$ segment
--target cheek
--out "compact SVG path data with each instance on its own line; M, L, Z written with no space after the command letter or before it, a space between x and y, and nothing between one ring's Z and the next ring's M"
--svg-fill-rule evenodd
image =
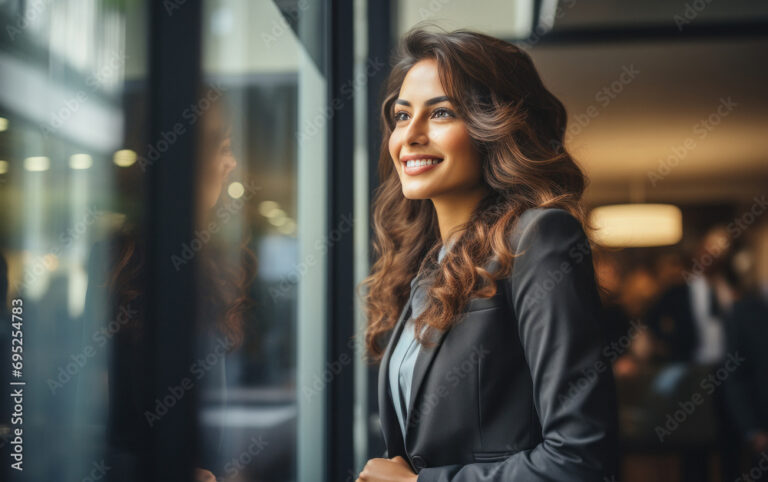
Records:
M463 125L455 124L436 134L434 137L435 142L439 144L441 148L447 155L462 158L466 158L472 151L472 146L471 139Z
M440 133L439 139L434 139L444 153L451 158L461 161L461 167L468 169L475 169L478 162L478 156L471 139L466 129L462 126L457 125L451 127Z
M397 164L396 161L399 158L400 144L401 146L399 134L394 130L390 136L388 146L389 152L392 159L393 163Z

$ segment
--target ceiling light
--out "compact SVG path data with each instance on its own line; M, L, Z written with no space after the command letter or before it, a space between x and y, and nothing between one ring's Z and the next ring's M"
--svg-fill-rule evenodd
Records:
M595 241L605 246L622 247L645 247L671 245L676 244L682 237L682 214L679 208L673 205L665 204L620 204L597 207L590 212L590 222L597 229L594 233Z

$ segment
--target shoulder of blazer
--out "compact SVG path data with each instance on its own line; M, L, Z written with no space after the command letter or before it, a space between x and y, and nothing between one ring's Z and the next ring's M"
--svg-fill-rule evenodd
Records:
M553 252L558 244L566 249L570 249L571 244L566 245L569 241L578 240L585 244L584 248L588 248L588 242L579 221L569 212L561 208L530 208L522 213L511 231L509 245L511 250L522 255L515 258L514 263L518 263L525 254L535 259L547 252ZM498 293L490 298L471 298L465 311L473 311L499 307L505 293ZM514 279L521 274L514 264L511 273L500 281L510 289ZM499 267L495 259L485 266L491 271ZM506 301L514 300L514 295Z
M515 284L523 277L527 277L531 270L562 267L562 263L568 263L572 267L584 261L592 261L591 246L580 221L567 210L560 208L531 208L522 213L510 237L511 249L519 255L514 259L512 271L504 280L514 299Z
M583 236L584 232L580 222L567 210L560 208L537 208L529 208L521 214L511 235L511 246L517 251L521 249L528 249L538 242L551 243L561 242L565 238L578 234Z

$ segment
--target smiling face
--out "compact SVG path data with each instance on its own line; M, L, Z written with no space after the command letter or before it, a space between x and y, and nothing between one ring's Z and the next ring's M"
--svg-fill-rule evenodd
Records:
M389 151L400 179L404 196L409 199L436 199L442 197L455 197L464 193L475 192L482 184L481 158L473 144L463 120L457 116L454 106L444 91L440 82L436 60L425 59L416 63L407 73L400 88L398 99L394 102L391 114L394 121L394 128L389 139Z
M231 133L220 113L217 109L213 109L202 119L201 168L199 179L199 190L198 194L201 204L201 209L205 212L213 208L218 201L232 171L237 163L231 148Z

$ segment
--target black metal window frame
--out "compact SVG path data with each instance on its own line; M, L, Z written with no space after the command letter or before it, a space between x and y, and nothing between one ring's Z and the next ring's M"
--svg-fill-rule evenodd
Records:
M155 398L187 375L194 358L194 332L189 325L196 318L195 305L187 301L195 298L196 283L194 259L182 270L176 270L170 260L177 247L193 238L197 160L197 135L178 136L159 160L148 166L144 218L147 228L147 319L154 321L148 324L147 333L150 346L150 371L146 377L145 404L151 408ZM174 1L175 8L169 11L165 2L147 1L147 11L149 16L148 137L149 145L159 145L164 134L172 130L180 112L196 102L201 78L202 0ZM197 391L193 388L176 402L175 406L150 432L149 449L145 461L148 480L170 482L192 480L194 455L198 452Z

